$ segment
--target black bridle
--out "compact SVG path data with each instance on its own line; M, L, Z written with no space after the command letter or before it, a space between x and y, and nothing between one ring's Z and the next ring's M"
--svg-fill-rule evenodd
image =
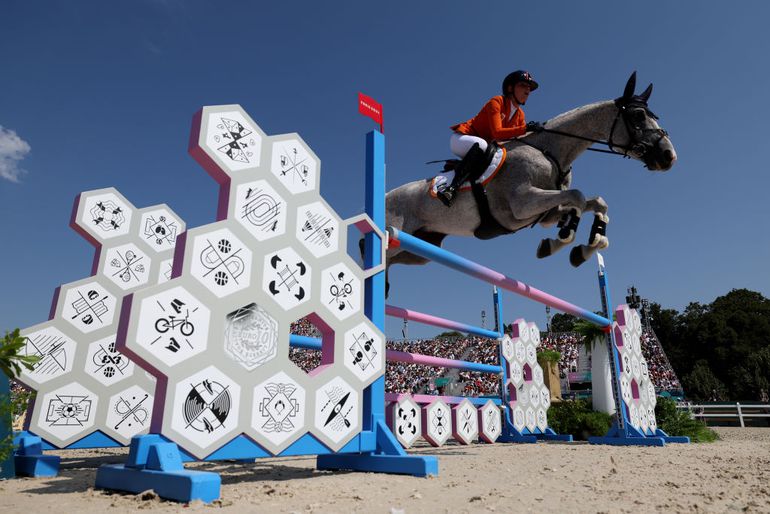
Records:
M632 153L636 155L644 162L648 163L649 154L660 141L669 134L662 128L646 128L641 126L642 120L633 120L632 118L636 112L642 111L648 116L657 120L658 118L648 107L646 102L634 99L630 101L622 98L615 101L618 111L612 125L609 137L606 141L543 127L540 132L549 133L569 137L607 146L609 150L588 148L591 151L619 155L625 158L630 158ZM630 139L630 143L626 145L615 143L613 138L619 120L622 120ZM652 143L646 142L646 136L651 133L657 134L658 138Z

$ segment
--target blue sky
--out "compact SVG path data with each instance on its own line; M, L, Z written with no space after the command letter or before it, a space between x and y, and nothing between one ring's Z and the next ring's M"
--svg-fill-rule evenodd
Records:
M529 120L544 120L579 105L619 96L631 71L638 70L640 90L652 81L655 87L650 103L674 142L680 159L669 173L653 174L636 162L599 154L586 154L575 163L573 185L590 195L601 194L610 205L609 247L605 254L614 303L621 301L627 286L635 283L643 297L680 310L690 301L709 302L733 288L750 288L770 297L770 244L765 213L770 180L766 160L770 37L766 29L770 5L765 1L724 2L486 2L344 2L217 2L160 0L128 2L3 2L0 8L0 226L0 330L28 326L46 320L54 287L89 275L93 248L67 226L73 199L81 191L114 186L139 208L167 202L192 228L215 220L217 186L186 152L191 116L203 105L240 103L269 135L297 131L321 159L321 193L343 218L363 211L364 135L374 124L357 114L357 93L361 90L384 104L388 188L431 174L424 162L449 157L449 126L473 116L488 98L498 93L501 78L514 69L527 68L541 84L524 109ZM599 309L595 262L573 270L564 252L539 262L534 255L539 239L555 235L553 230L538 228L490 241L448 238L445 247L588 309ZM482 308L491 314L490 287L431 265L419 268L393 268L391 303L479 325ZM544 307L506 294L504 318L525 317L545 327ZM393 319L386 328L389 336L400 337L401 322ZM411 336L428 336L436 329L411 325ZM578 237L585 240L589 222Z

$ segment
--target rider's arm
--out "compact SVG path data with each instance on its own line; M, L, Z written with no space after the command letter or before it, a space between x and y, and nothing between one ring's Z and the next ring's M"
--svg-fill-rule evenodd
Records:
M489 128L492 139L497 140L505 140L520 136L527 132L524 114L522 110L518 109L510 123L508 127L503 127L503 101L502 97L495 97L484 106L480 115L484 116L486 124Z

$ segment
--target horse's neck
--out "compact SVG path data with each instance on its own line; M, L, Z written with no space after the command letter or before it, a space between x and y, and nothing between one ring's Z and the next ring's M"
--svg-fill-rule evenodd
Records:
M595 140L605 140L609 138L613 123L617 115L617 108L612 100L587 105L562 114L546 122L546 128ZM556 134L543 133L537 135L540 142L560 163L565 168L594 143L588 141Z

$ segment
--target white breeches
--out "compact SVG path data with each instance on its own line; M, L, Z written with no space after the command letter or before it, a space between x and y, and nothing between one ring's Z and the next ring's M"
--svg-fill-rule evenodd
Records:
M488 144L484 139L475 136L462 134L455 132L453 132L450 138L450 148L453 153L462 159L475 143L478 143L482 151L486 151Z

